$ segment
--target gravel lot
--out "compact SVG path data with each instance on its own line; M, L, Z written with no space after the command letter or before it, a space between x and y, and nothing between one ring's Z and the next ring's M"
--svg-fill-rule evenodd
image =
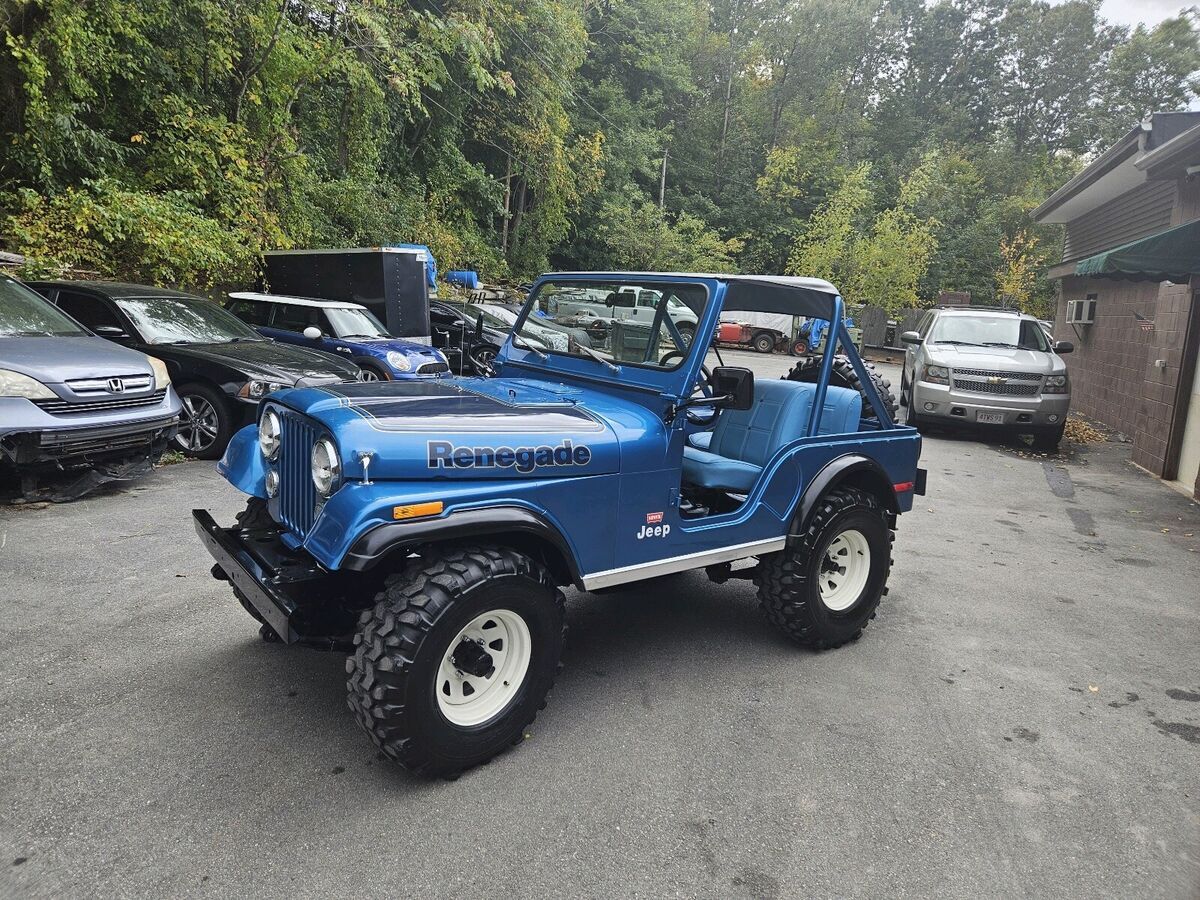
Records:
M342 656L264 644L226 586L208 577L210 561L192 532L189 510L200 505L229 522L243 501L206 463L186 463L161 470L135 489L62 506L0 510L0 576L7 612L2 626L0 896L702 896L707 897L976 895L1196 897L1200 880L1200 509L1127 463L1123 445L1093 445L1065 461L1048 461L1006 446L936 435L924 443L930 492L900 524L889 598L858 644L819 656L793 649L760 618L749 582L714 586L695 573L606 596L568 594L571 636L559 685L526 744L453 782L415 780L380 760L344 705ZM727 353L769 376L787 370L787 358Z

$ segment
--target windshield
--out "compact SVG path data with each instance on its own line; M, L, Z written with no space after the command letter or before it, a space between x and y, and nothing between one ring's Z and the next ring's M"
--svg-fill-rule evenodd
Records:
M647 284L580 282L550 282L542 285L528 302L517 335L519 339L539 339L548 344L551 351L617 363L656 368L675 369L685 360L696 323L709 300L704 286L692 284ZM586 331L587 342L571 339L570 333L559 332L557 328L579 325L580 306L586 304L594 307L597 315ZM600 297L602 305L594 303Z
M374 314L364 309L327 307L325 313L336 336L341 338L360 337L391 337L385 327Z
M1008 347L1045 352L1049 349L1045 334L1036 321L1001 315L989 316L944 315L939 318L928 339L932 343L946 343L975 346Z
M153 298L136 297L116 299L116 303L133 322L148 344L226 343L236 341L260 341L264 339L235 316L213 302L198 298L179 298L175 297Z
M29 336L47 336L56 337L83 336L88 333L67 316L35 292L7 276L0 276L0 336L8 337Z

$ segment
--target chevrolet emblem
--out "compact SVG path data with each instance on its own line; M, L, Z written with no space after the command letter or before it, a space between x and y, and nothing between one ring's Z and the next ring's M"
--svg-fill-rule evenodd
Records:
M1007 383L1008 379L1004 377L992 376L987 379L989 384L998 385Z

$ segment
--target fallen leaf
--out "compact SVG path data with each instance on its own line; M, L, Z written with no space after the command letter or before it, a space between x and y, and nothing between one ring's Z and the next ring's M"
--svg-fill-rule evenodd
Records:
M1088 684L1088 691L1095 693L1099 691L1099 686Z

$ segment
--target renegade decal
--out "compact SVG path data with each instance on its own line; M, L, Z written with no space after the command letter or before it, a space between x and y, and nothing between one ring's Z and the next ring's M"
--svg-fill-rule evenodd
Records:
M561 466L583 466L591 462L592 452L587 445L574 445L569 438L557 446L519 447L457 447L448 441L428 441L428 468L514 468L518 473L527 474L538 468Z

